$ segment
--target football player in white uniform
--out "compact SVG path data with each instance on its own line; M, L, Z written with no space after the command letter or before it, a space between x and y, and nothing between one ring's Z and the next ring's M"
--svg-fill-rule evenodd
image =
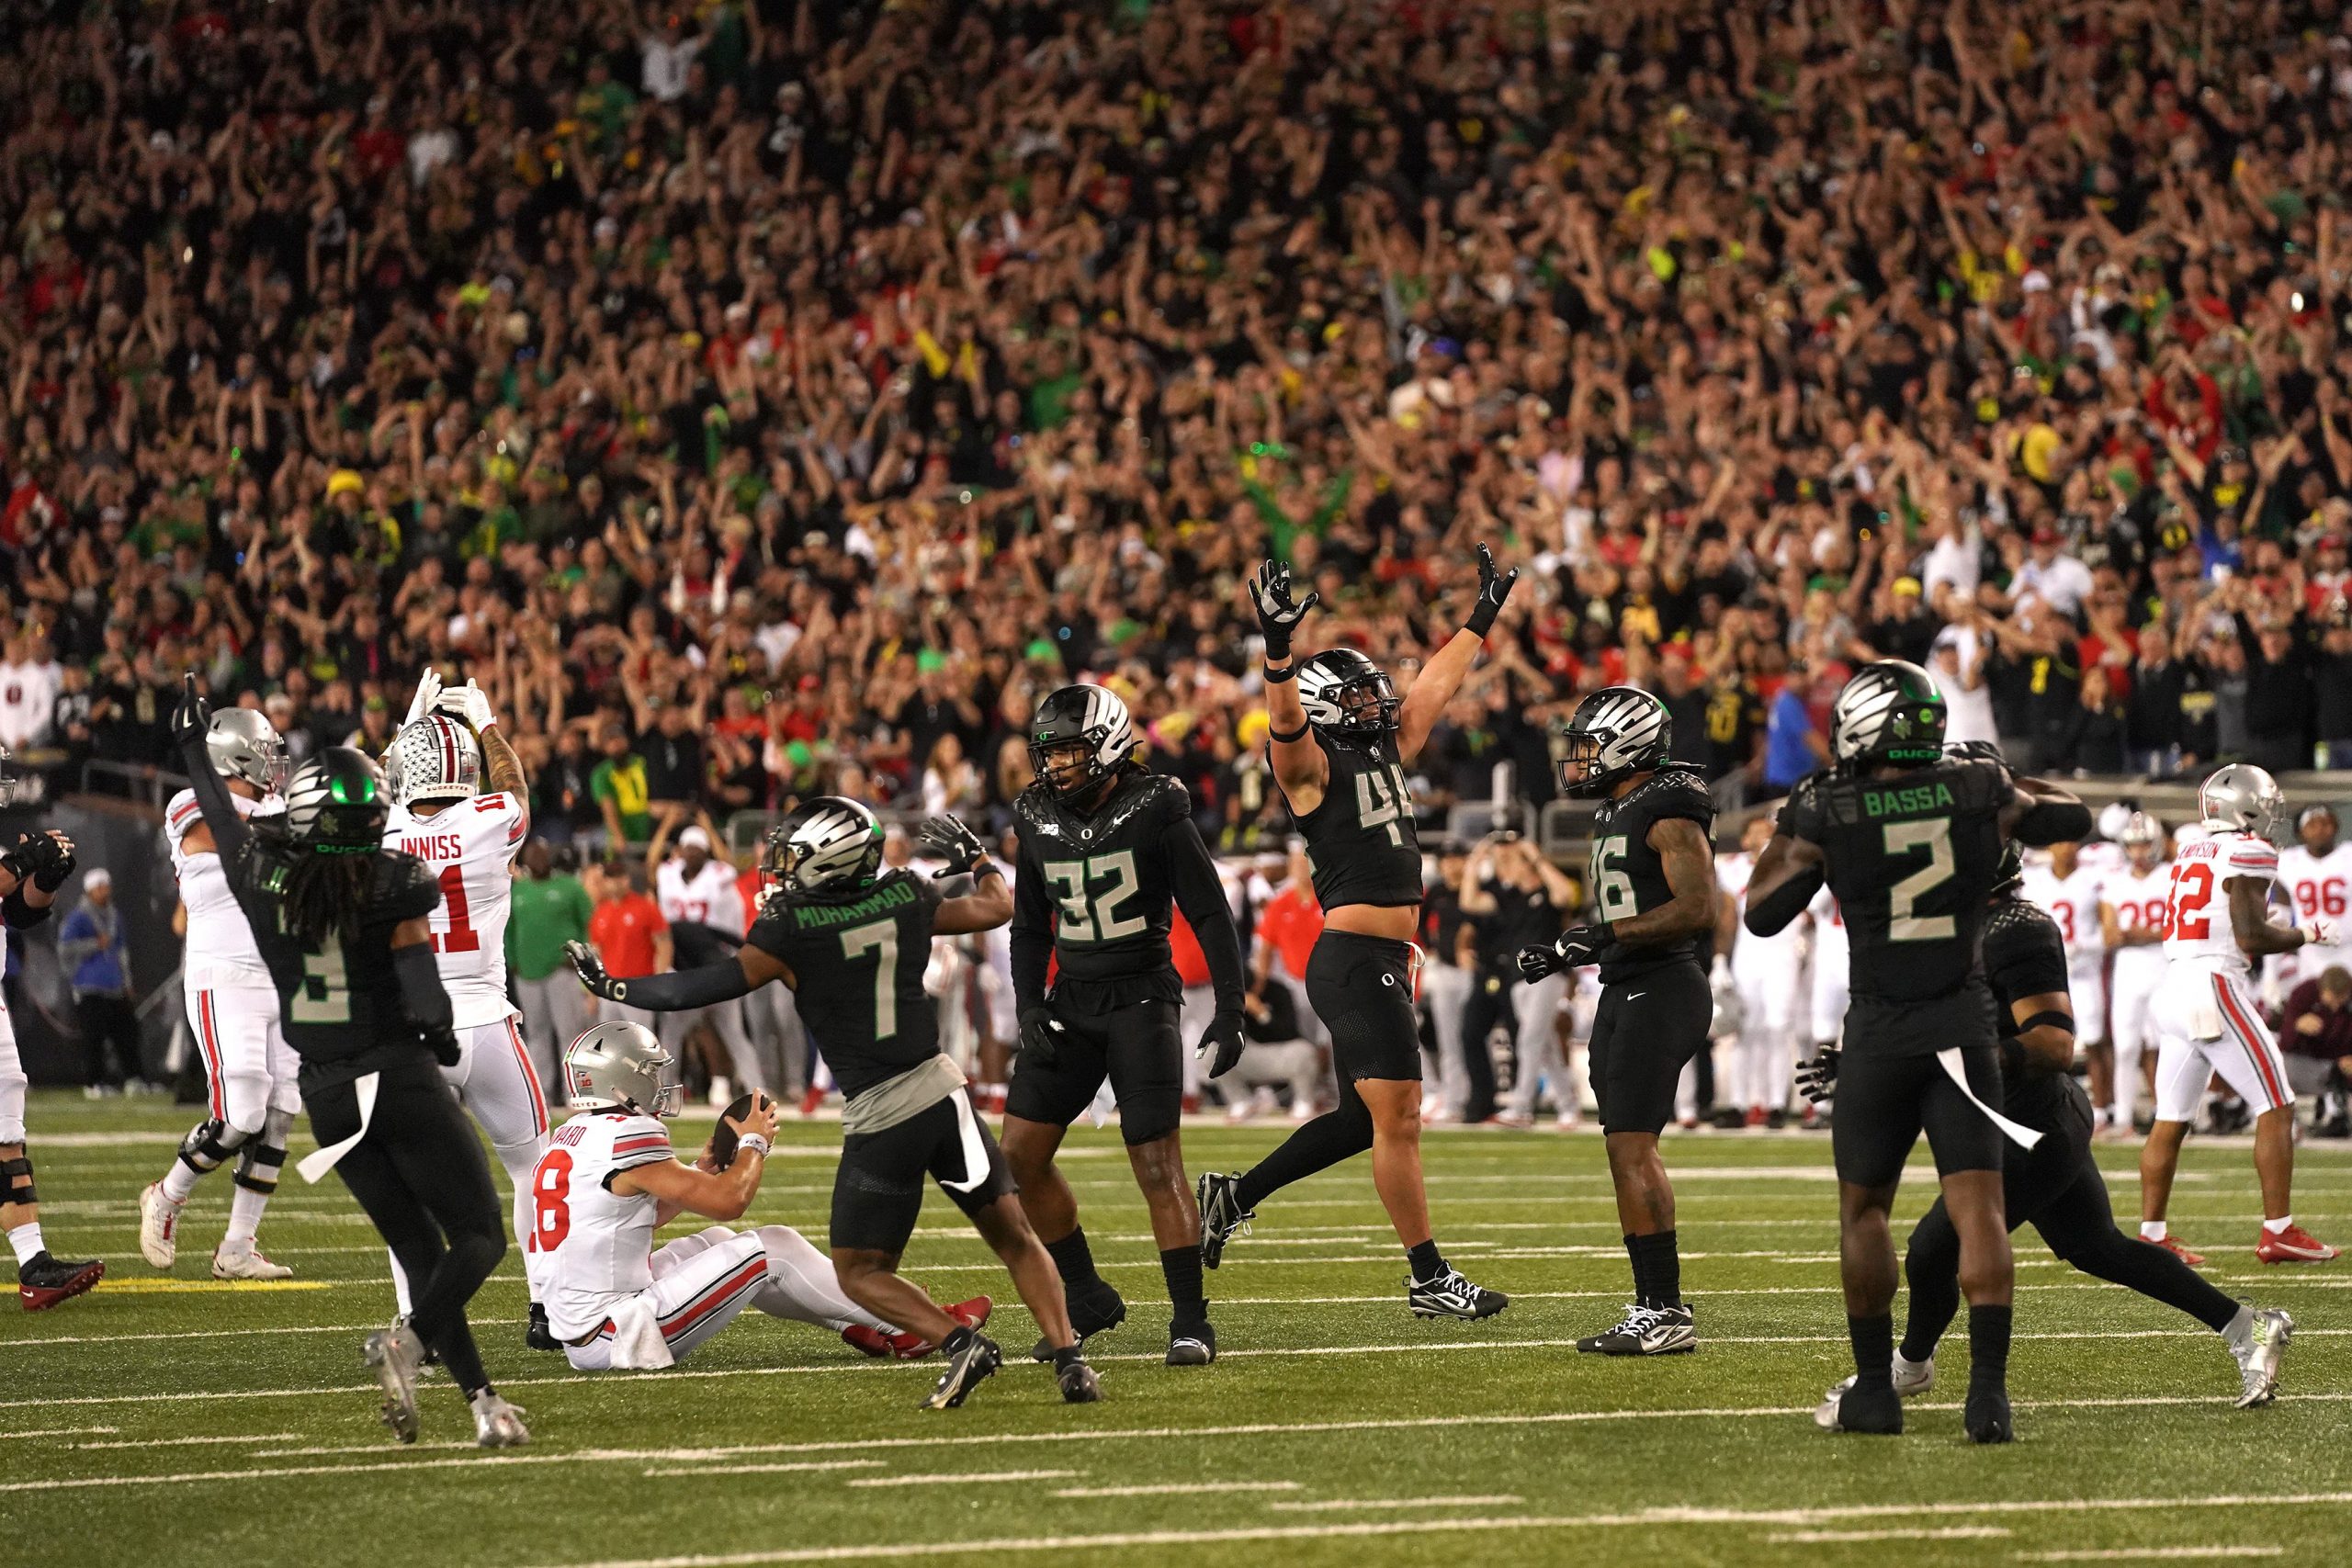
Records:
M647 852L649 875L662 915L669 924L674 948L683 939L688 949L675 959L675 967L686 969L725 960L748 930L737 868L714 855L710 834L702 826L688 826L677 834L677 855L663 858L670 824L663 823ZM771 1084L763 1060L749 1033L741 1003L738 1000L662 1015L657 1024L665 1048L683 1059L685 1041L698 1024L707 1024L729 1054L731 1073L713 1072L712 1103L724 1106L734 1099L737 1090L765 1092ZM707 946L711 939L692 931L697 925L722 941L725 952L695 951L697 937Z
M2268 838L2284 800L2269 773L2250 764L2231 764L2208 776L2199 791L2204 836L2179 848L2175 858L2167 909L2165 976L2157 998L2160 1042L2156 1080L2156 1120L2142 1154L2143 1238L2200 1262L2168 1234L2165 1213L2181 1143L2212 1075L2218 1072L2256 1113L2255 1156L2265 1215L2256 1254L2263 1262L2324 1261L2337 1255L2291 1221L2293 1097L2280 1055L2253 996L2249 960L2334 941L2334 926L2322 916L2296 927L2271 924L2267 913L2278 858Z
M4 995L0 997L0 1233L4 1231L17 1263L19 1302L25 1311L42 1311L89 1290L106 1273L103 1261L57 1259L47 1251L40 1218L33 1167L26 1152L25 1104L28 1080L22 1068ZM56 892L74 867L74 846L64 834L52 832L20 836L14 847L0 854L0 926L28 930L48 920ZM0 746L0 807L11 804L17 786L6 746Z
M2113 1058L2111 1104L2103 1109L2104 1123L2121 1136L2133 1132L2138 1098L2143 1086L2145 1052L2156 1038L2155 997L2166 968L2163 948L2172 867L2165 856L2165 829L2155 818L2135 811L2120 829L2124 867L2108 874L2099 889L2099 918L2107 946L2114 953L2109 1015Z
M193 789L183 789L166 806L165 830L186 917L183 978L185 1011L204 1062L209 1088L208 1118L187 1134L168 1173L140 1195L140 1247L144 1260L160 1270L175 1265L179 1217L201 1177L236 1156L230 1219L212 1262L212 1275L220 1280L279 1280L293 1272L259 1253L254 1238L286 1157L286 1139L302 1102L296 1082L300 1061L281 1032L278 995L235 897ZM230 707L211 716L205 739L206 756L243 817L270 816L285 809L280 796L292 763L284 741L260 709Z
M513 1183L515 1235L526 1235L530 1176L548 1142L546 1098L506 992L505 933L512 904L511 863L528 833L527 781L518 757L500 732L487 696L473 683L446 688L430 670L421 681L410 720L395 736L385 769L393 804L385 827L384 846L422 859L437 881L443 899L428 919L435 965L451 1003L461 1059L443 1074L483 1131ZM524 1261L532 1303L526 1343L551 1350L534 1258L526 1250ZM410 1286L395 1258L392 1270L401 1314L410 1312ZM492 793L476 795L486 771Z
M2338 940L2325 944L2312 942L2296 952L2274 959L2271 969L2282 997L2301 980L2312 978L2330 966L2352 966L2352 949L2342 942L2348 896L2352 896L2352 845L2341 842L2339 823L2334 807L2321 803L2305 807L2297 818L2298 843L2279 852L2278 883L2292 901L2298 924L2322 919L2336 925Z
M1758 854L1773 835L1774 818L1769 814L1751 818L1743 830L1741 852L1716 858L1717 883L1728 897L1718 915L1715 964L1718 979L1726 967L1739 999L1740 1021L1726 1082L1719 1078L1718 1099L1744 1112L1747 1126L1762 1126L1785 1108L1792 1088L1799 995L1804 994L1804 936L1802 923L1793 921L1771 936L1755 936L1743 926L1747 890Z
M1849 999L1850 940L1838 902L1825 885L1807 907L1811 945L1810 985L1811 1001L1809 1039L1799 1043L1804 1064L1810 1064L1822 1051L1840 1045ZM1810 1128L1818 1124L1822 1107L1808 1097L1804 1111L1804 1122Z
M889 1338L902 1336L843 1295L831 1263L797 1231L779 1224L739 1234L718 1224L654 1249L652 1233L683 1213L722 1221L740 1218L756 1196L775 1128L775 1104L755 1094L747 1116L728 1119L691 1167L677 1158L662 1119L674 1113L679 1090L663 1077L673 1060L650 1030L618 1020L594 1026L571 1045L564 1061L574 1115L554 1134L528 1184L534 1212L526 1248L542 1260L550 1325L572 1366L584 1371L671 1366L728 1325L745 1307L842 1332L860 1327Z
M2050 913L2058 928L2069 970L2069 990L2075 1008L2076 1053L2088 1066L2088 1090L2095 1107L2109 1102L2112 1056L2109 1043L2105 967L2108 943L2099 910L2103 874L2084 861L2080 843L2062 842L2049 846L2047 863L2027 864L2020 890L2026 900Z

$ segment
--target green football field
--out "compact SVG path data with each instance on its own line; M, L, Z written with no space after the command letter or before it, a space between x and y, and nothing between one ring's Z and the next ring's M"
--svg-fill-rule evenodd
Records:
M1577 1357L1573 1339L1615 1320L1627 1274L1597 1137L1477 1131L1433 1134L1427 1152L1437 1234L1453 1261L1516 1299L1506 1314L1478 1325L1415 1321L1401 1303L1402 1260L1359 1161L1279 1196L1209 1280L1224 1359L1208 1370L1162 1367L1166 1317L1155 1253L1114 1132L1078 1131L1069 1155L1096 1256L1132 1304L1127 1325L1092 1343L1105 1401L1064 1407L1045 1369L1020 1359L956 1413L917 1411L934 1366L867 1362L822 1332L751 1314L671 1372L582 1375L521 1347L524 1294L514 1254L475 1303L487 1361L536 1432L531 1449L485 1456L446 1380L426 1384L424 1441L404 1450L379 1426L358 1346L392 1312L384 1256L343 1189L288 1180L262 1234L266 1249L299 1271L289 1286L215 1286L207 1269L230 1190L216 1175L187 1213L176 1275L157 1277L136 1256L135 1193L168 1162L186 1111L37 1095L29 1114L51 1245L109 1263L98 1290L44 1314L0 1314L0 1563L711 1564L925 1558L1182 1565L1448 1561L1995 1563L2199 1557L2342 1562L2352 1521L2352 1265L2265 1269L2251 1257L2259 1212L2243 1145L2191 1146L2173 1222L2228 1291L2289 1308L2300 1324L2276 1406L2235 1412L2236 1371L2217 1337L2138 1296L2078 1277L2020 1237L2016 1446L1974 1450L1960 1435L1965 1337L1947 1338L1940 1380L1899 1439L1825 1437L1809 1419L1823 1389L1849 1370L1836 1281L1833 1190L1826 1136L1717 1134L1673 1138L1685 1273L1703 1341L1700 1354L1638 1364ZM934 1194L909 1264L937 1298L997 1295L993 1335L1016 1356L1035 1335L992 1259ZM836 1126L789 1123L752 1221L794 1223L822 1244ZM2352 1150L2324 1144L2301 1151L2297 1215L2325 1239L2352 1237ZM1285 1129L1187 1128L1191 1166L1248 1164ZM2101 1149L2126 1208L2137 1208L2132 1146ZM1915 1164L1900 1217L1925 1205L1932 1172Z

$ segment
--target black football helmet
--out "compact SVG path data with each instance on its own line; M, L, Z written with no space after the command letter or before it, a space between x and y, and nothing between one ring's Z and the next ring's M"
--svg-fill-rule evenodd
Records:
M1837 697L1831 719L1831 748L1837 764L1850 771L1879 763L1926 765L1942 760L1947 716L1946 700L1927 671L1914 663L1891 660L1870 663L1855 672Z
M1319 729L1347 737L1372 738L1396 731L1401 702L1388 675L1368 656L1355 649L1339 648L1317 653L1299 663L1296 676L1299 700L1309 723Z
M1597 798L1608 795L1618 783L1635 773L1656 770L1669 760L1672 736L1670 715L1660 698L1634 686L1610 686L1592 693L1581 701L1563 731L1558 770L1564 793L1570 798Z
M331 747L298 769L285 786L286 810L281 818L283 840L295 849L319 854L372 853L380 850L390 809L390 793L381 769L361 750L351 747Z
M1095 684L1076 684L1054 690L1038 705L1031 720L1028 756L1037 780L1060 799L1070 800L1088 795L1131 757L1137 742L1128 708L1114 692Z
M761 865L763 875L788 892L828 898L862 892L875 884L882 862L885 833L876 812L859 802L838 795L812 797L796 809L766 837Z

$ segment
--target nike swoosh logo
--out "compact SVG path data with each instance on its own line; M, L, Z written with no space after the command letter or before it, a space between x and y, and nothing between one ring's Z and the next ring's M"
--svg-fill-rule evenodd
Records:
M1629 993L1624 999L1628 1001L1640 998L1647 993Z

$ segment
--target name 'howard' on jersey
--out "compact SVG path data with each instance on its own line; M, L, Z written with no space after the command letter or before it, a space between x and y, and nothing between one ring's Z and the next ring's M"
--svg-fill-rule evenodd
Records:
M2017 795L2007 767L1989 760L1951 760L1883 779L1816 773L1799 783L1781 810L1779 828L1822 849L1827 862L1826 883L1842 908L1850 939L1851 990L1855 996L1901 1003L1928 1000L1954 994L1978 973L1979 935L2001 857L2000 813Z
M940 896L930 881L903 869L888 874L854 900L825 901L779 892L769 898L745 941L786 964L793 972L797 1009L844 1095L853 1096L922 1064L939 1051L935 1009L922 985Z
M1180 991L1169 942L1174 888L1166 840L1171 831L1191 819L1189 793L1172 777L1137 771L1124 774L1102 807L1083 813L1038 784L1024 789L1014 802L1019 834L1012 938L1016 946L1039 937L1050 924L1052 953L1061 983L1146 982L1146 990L1172 1001Z
M1621 797L1601 802L1593 818L1588 879L1593 920L1610 923L1659 908L1674 898L1660 855L1649 841L1652 829L1661 821L1681 818L1696 822L1703 834L1712 834L1713 798L1702 774L1691 769L1669 764ZM1631 979L1674 962L1696 962L1698 937L1692 935L1664 943L1637 945L1613 941L1600 954L1600 978L1604 985Z
M1306 841L1316 897L1325 912L1351 904L1418 907L1423 891L1421 859L1408 787L1393 733L1364 741L1329 736L1318 729L1311 732L1327 760L1329 773L1321 801L1311 812L1290 811Z

